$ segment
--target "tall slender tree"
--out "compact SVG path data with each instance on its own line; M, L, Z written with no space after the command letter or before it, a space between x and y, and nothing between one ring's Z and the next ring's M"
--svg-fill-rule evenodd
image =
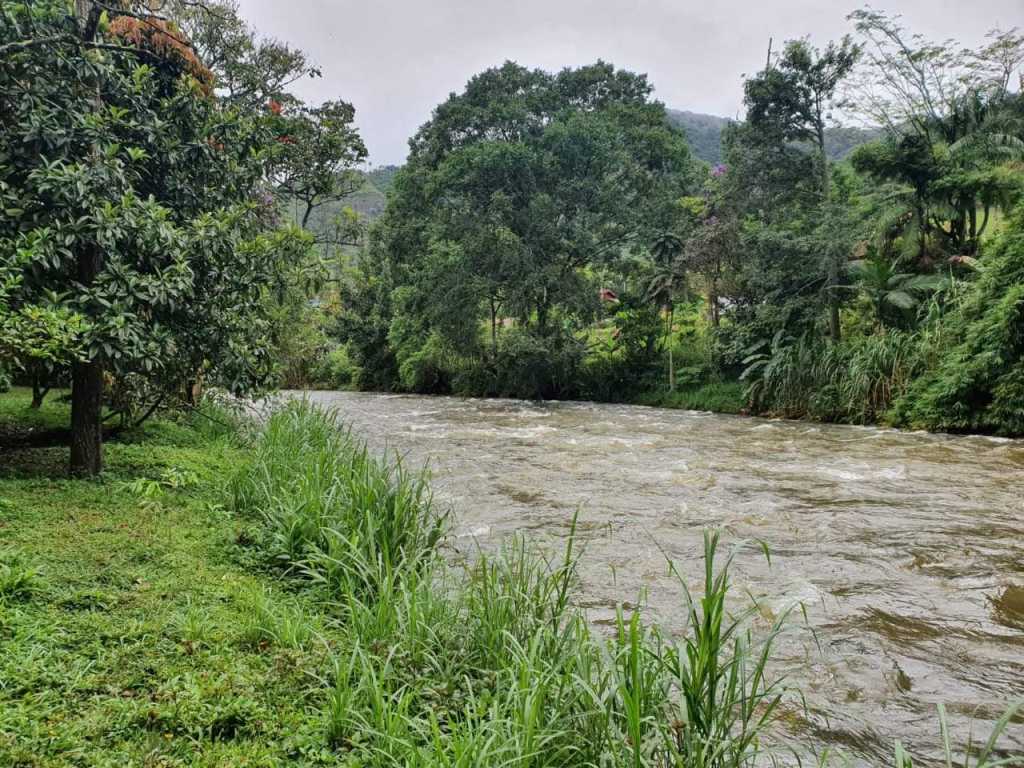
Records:
M830 42L823 51L802 40L789 41L776 59L769 59L768 67L745 83L745 101L748 110L747 121L755 130L763 132L766 139L784 143L800 142L812 146L816 161L820 202L820 216L827 217L831 192L831 169L826 147L825 137L838 87L851 73L860 54L860 49L848 35L838 43ZM838 288L843 267L843 255L830 248L823 256L827 274L826 290L828 298L830 335L835 342L840 339L840 301Z

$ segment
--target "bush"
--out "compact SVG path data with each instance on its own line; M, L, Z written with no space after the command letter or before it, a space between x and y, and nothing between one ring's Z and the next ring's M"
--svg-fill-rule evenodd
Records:
M1024 208L1018 207L1008 226L989 253L981 257L982 274L959 307L941 320L937 334L940 340L935 346L937 361L932 370L913 385L898 402L894 416L896 423L921 428L955 431L980 431L1012 436L1024 434Z
M5 393L9 391L12 385L11 376L4 366L0 365L0 393Z
M452 380L456 363L455 357L448 349L443 339L438 334L432 333L424 344L400 359L399 366L399 378L402 388L408 391L424 394L450 394L452 390Z
M501 396L529 399L560 399L570 397L577 391L580 370L585 350L583 344L566 332L557 332L549 336L539 336L522 329L516 328L508 330L499 337L497 358L495 363L496 375L496 393Z
M452 393L462 397L492 397L498 395L497 384L497 377L493 361L488 361L477 358L468 358L461 361L452 377Z
M334 390L342 390L352 387L358 376L359 372L358 368L349 355L347 347L343 346L338 346L327 353L318 363L313 370L311 383L318 388Z

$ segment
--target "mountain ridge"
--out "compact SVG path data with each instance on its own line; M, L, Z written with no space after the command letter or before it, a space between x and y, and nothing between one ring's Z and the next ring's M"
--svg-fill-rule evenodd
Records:
M721 134L729 124L738 122L729 118L686 110L665 108L670 124L683 130L687 135L687 139L694 156L710 164L722 163ZM856 147L879 138L881 130L844 126L833 126L826 130L826 152L831 160L838 161L846 158Z

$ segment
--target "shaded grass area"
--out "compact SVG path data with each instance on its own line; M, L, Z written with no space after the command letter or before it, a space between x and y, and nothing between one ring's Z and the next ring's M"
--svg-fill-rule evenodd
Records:
M278 581L254 569L237 543L238 527L224 507L224 483L245 455L233 437L196 423L154 422L131 443L111 443L106 448L108 470L100 482L64 479L66 449L33 449L0 456L0 766L210 766L318 764L331 758L324 746L315 673L325 668L326 646L313 642L311 633L284 643L267 640L290 615L317 614L305 596L289 594ZM21 392L0 397L0 413L19 413ZM55 401L40 417L49 419L60 405Z
M21 435L34 431L49 430L66 428L70 421L70 405L66 398L66 392L56 390L50 393L38 410L30 408L31 398L31 389L24 387L14 387L8 392L0 395L0 437Z

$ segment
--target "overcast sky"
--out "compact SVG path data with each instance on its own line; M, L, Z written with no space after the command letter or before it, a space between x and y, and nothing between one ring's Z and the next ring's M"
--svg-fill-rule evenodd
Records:
M242 15L260 32L302 48L323 70L323 78L296 85L297 94L311 101L342 98L356 105L357 122L375 165L403 162L411 134L430 117L431 110L452 91L459 91L473 74L509 59L528 66L554 70L604 59L619 67L648 74L659 99L669 107L732 117L741 111L742 75L762 68L770 35L778 41L808 35L818 44L852 31L844 16L858 5L858 0L530 0L239 0ZM938 40L954 38L967 45L977 45L991 27L1024 25L1024 0L874 0L874 9L902 13L906 27Z

